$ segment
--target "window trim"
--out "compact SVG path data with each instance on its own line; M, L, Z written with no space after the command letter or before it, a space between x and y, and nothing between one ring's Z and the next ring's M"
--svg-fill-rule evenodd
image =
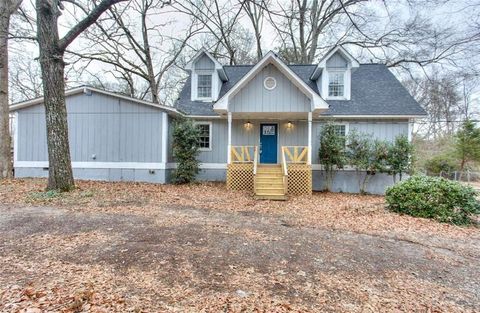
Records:
M332 125L337 126L345 126L345 149L347 148L348 140L348 136L350 127L349 126L349 122L332 122Z
M332 122L332 125L339 126L345 126L345 135L347 138L349 131L349 122Z
M213 72L207 72L197 71L195 79L196 81L196 91L195 89L196 95L198 100L211 100L213 97L213 87L214 83ZM199 86L198 84L200 75L201 76L210 76L211 80L210 93L210 97L203 97L199 96L198 91Z
M199 147L198 150L201 151L212 151L212 132L213 128L212 125L213 125L211 121L195 121L194 124L195 126L200 125L208 125L209 127L209 148L203 148Z
M264 79L263 84L265 89L270 91L275 89L277 86L277 81L274 76L269 76ZM269 80L269 79L273 80L274 84L272 87L268 87L267 84L267 80Z
M347 99L347 73L348 69L329 69L327 72L327 91L326 89L328 99ZM330 96L330 92L329 94L330 88L330 75L333 74L343 74L343 95L341 96Z

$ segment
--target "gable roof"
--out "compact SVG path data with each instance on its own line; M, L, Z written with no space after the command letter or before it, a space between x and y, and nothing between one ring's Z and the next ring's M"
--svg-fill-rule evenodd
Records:
M312 74L310 78L313 80L315 80L321 75L322 69L326 67L327 62L335 53L339 53L348 63L349 68L358 68L360 64L359 63L347 50L340 46L336 46L329 50L320 60L318 64Z
M196 62L202 55L206 55L214 64L215 70L217 70L219 74L219 75L223 81L228 81L228 77L226 74L222 64L215 59L205 48L203 48L198 51L190 61L186 64L185 69L188 70L193 70Z
M220 94L218 101L214 104L213 109L216 111L221 111L226 112L228 109L229 98L234 96L237 93L251 81L266 65L271 64L273 65L286 77L303 93L311 99L312 111L319 110L324 110L328 108L328 104L321 98L317 91L313 90L310 85L306 83L280 59L270 50L259 62L252 67L227 91L223 94Z
M153 107L164 110L171 113L179 114L176 108L168 106L157 104L152 102L139 99L120 94L119 93L111 92L96 88L88 86L80 86L65 91L65 97L67 97L78 94L83 93L93 92L117 98L134 102L140 104ZM43 96L10 105L9 109L11 112L19 110L25 108L43 103L44 99Z
M358 69L351 74L351 100L326 100L330 108L320 115L324 116L386 116L414 117L427 115L424 110L384 64L360 64ZM197 116L220 116L213 109L213 102L191 101L191 77L188 77L175 105L177 109L188 115ZM223 66L230 80L223 83L220 93L220 97L224 96L254 65L240 65L238 66ZM287 65L307 85L319 95L316 81L309 80L317 65Z

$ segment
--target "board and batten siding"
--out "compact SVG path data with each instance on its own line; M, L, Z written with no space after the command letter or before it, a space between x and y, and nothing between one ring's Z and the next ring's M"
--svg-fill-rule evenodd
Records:
M69 133L69 140L71 152L72 162L139 162L158 163L162 162L162 111L158 109L139 104L134 102L92 92L91 95L85 94L74 95L66 98L68 115ZM42 104L18 110L18 126L17 161L48 161L44 106Z
M348 65L348 63L346 59L337 52L338 53L335 53L328 59L326 64L328 69L346 69Z
M203 54L195 63L195 69L198 70L214 70L215 66L214 62L205 54Z
M259 73L243 88L230 100L229 109L232 112L309 112L311 109L311 100L301 91L284 75L273 65L269 64ZM277 85L273 90L269 90L264 87L264 80L268 77L274 77Z
M408 120L365 120L361 121L335 121L335 123L342 124L348 124L349 131L355 129L360 133L371 135L371 138L390 141L394 141L397 136L402 135L408 136ZM322 121L313 121L312 128L312 164L318 164L318 152L320 145L320 135L322 126L326 123Z
M212 127L211 140L211 150L205 151L200 151L197 158L200 163L226 163L227 161L228 129L227 124L227 120L209 119L195 119L194 122L202 122L211 123ZM169 117L168 156L168 162L175 163L175 160L173 156L173 128L174 118Z

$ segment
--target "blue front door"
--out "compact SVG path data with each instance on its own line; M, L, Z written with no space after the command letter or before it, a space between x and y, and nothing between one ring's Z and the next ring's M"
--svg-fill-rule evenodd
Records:
M260 163L277 163L277 141L278 135L277 128L277 124L261 124L260 131Z

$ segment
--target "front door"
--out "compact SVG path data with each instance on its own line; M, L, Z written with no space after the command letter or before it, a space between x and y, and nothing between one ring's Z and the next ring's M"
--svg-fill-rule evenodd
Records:
M277 164L277 141L278 135L277 128L277 124L261 124L260 131L260 163L270 163Z

